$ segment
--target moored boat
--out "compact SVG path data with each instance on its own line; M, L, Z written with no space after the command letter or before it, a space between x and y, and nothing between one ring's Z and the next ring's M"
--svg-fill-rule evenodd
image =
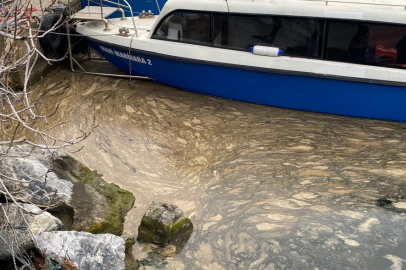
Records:
M119 68L133 75L147 76L159 82L190 91L242 101L287 108L351 116L406 122L406 0L381 1L357 0L350 1L262 0L168 0L158 17L147 13L134 17L108 19L108 13L105 21L86 21L77 24L76 31L86 37L90 45L101 55ZM276 47L283 51L284 55L271 57L251 53L253 46Z

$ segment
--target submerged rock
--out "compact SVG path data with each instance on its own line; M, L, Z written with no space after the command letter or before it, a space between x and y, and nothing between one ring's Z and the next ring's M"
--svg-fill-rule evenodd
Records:
M147 257L143 259L139 260L139 265L141 266L152 267L146 269L165 269L168 263L165 257L157 253L153 252L151 253L149 253Z
M125 267L125 243L123 239L117 236L110 234L99 234L95 235L87 232L63 231L58 232L46 232L35 236L39 249L47 256L61 264L64 262L64 258L68 258L73 263L80 269L93 270L123 270Z
M53 151L34 149L27 145L20 145L9 148L2 148L3 152L8 151L7 155L0 160L0 172L7 177L4 181L7 188L18 197L26 197L30 201L41 206L53 208L48 211L59 218L64 224L62 229L84 231L95 233L112 233L120 236L123 231L123 223L125 215L133 206L135 199L132 193L121 189L116 185L107 183L94 171L81 164L71 157L60 151Z
M12 258L12 250L18 254L24 254L26 250L34 247L29 227L34 235L44 232L59 230L63 223L57 218L33 205L27 204L21 204L23 209L19 208L15 203L2 203L0 207L0 260L8 260ZM8 224L1 207L5 210L7 216L11 224Z
M383 198L379 199L376 201L377 205L378 206L388 210L391 211L398 213L406 213L406 198L402 197L395 199L394 200L386 198Z
M172 245L176 246L178 250L183 248L190 236L193 230L193 225L190 219L184 216L184 214L182 210L176 206L159 202L153 202L147 210L141 221L141 224L138 230L138 241L143 242L147 242L163 246L168 245Z

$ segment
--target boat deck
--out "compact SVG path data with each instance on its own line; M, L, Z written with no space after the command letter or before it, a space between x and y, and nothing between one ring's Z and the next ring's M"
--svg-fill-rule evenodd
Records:
M113 7L108 7L92 6L88 6L76 13L72 16L73 19L82 20L93 20L103 18L105 18L111 15L117 11L117 8Z
M132 38L135 34L133 22L131 17L126 17L125 21L120 19L121 18L107 19L110 30L108 31L104 31L104 23L101 21L92 21L86 22L86 28L95 32L95 35L102 36L104 35L109 36L119 34L119 28L125 27L129 29L128 38ZM137 17L134 17L134 24L135 22L138 37L147 37L152 28L155 22L156 18L146 19L141 19ZM86 17L82 12L77 18ZM81 23L82 25L85 23ZM91 35L88 36L91 37Z

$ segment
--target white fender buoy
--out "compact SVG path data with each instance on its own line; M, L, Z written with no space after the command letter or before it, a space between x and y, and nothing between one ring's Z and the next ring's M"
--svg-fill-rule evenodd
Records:
M251 52L256 55L267 56L273 57L282 56L284 52L280 48L276 47L261 46L257 45L250 48L250 52Z

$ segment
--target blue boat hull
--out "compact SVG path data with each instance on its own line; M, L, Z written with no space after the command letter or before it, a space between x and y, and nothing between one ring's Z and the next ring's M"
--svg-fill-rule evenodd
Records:
M198 63L180 59L171 59L161 55L155 55L140 51L132 51L130 57L128 49L113 46L109 44L99 44L92 40L88 40L91 46L113 64L124 71L129 72L131 63L131 74L147 76L161 83L194 92L247 102L286 108L341 115L386 120L406 122L406 87L394 86L312 77L297 75L280 74L234 67L222 66L209 63Z

